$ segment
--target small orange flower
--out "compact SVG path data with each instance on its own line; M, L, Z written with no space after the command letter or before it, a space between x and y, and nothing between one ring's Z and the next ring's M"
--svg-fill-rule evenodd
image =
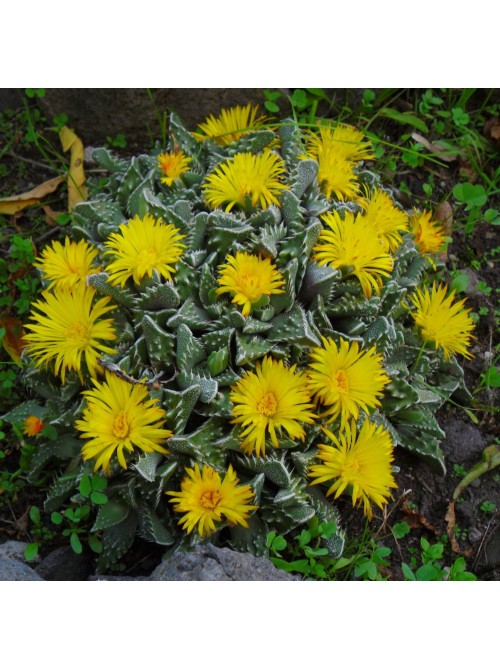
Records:
M181 177L186 172L189 170L189 165L193 158L185 155L183 151L175 151L171 153L167 152L163 153L158 156L158 167L162 170L163 175L161 182L166 184L171 187L175 180Z
M24 422L23 433L29 437L33 437L41 433L44 428L46 424L40 420L37 416L31 415L26 418Z

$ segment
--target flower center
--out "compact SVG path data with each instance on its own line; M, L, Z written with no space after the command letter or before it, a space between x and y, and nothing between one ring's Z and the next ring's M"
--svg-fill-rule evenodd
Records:
M144 268L150 268L154 266L157 260L157 252L153 247L148 249L142 249L138 255L138 265Z
M339 370L332 379L334 387L341 393L349 393L349 387L348 378L344 370Z
M125 411L121 410L117 415L114 420L113 427L113 433L115 437L120 438L126 438L130 432L130 428L127 419L127 415Z
M260 278L254 274L245 274L240 275L240 281L241 291L246 297L250 302L254 302L261 298L263 294Z
M360 465L357 459L352 459L345 462L341 473L341 477L350 481L355 480L360 471Z
M222 497L220 493L216 490L212 490L208 491L204 491L201 497L200 501L203 508L209 509L213 509L217 506L220 501Z
M266 393L258 403L256 408L259 413L265 416L273 416L276 412L277 406L277 402L276 398L273 393Z
M72 324L66 329L65 334L66 339L70 340L79 341L87 341L87 332L85 327L81 323L77 322Z

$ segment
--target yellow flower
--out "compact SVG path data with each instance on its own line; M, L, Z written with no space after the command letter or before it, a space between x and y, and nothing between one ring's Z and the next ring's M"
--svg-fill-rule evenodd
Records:
M313 250L313 258L320 266L327 265L340 270L344 276L356 276L360 282L365 296L370 299L373 289L378 294L383 283L382 277L389 277L393 267L393 259L386 251L383 243L363 217L359 215L355 216L350 212L345 211L343 219L337 211L327 213L321 217L331 230L322 230L317 244Z
M30 316L34 323L26 325L31 332L24 337L28 344L25 350L35 361L36 366L53 363L55 374L61 377L64 384L67 369L76 371L82 381L82 364L84 359L89 373L94 376L98 359L102 353L115 353L114 349L100 342L108 342L117 338L112 319L99 319L105 314L115 308L108 297L101 298L92 306L96 290L80 282L70 291L56 288L53 293L46 291L42 293L42 299L35 302L33 306L37 311Z
M379 397L383 395L384 388L390 381L382 366L382 355L377 353L375 347L364 351L359 349L359 344L341 339L339 348L332 338L322 337L323 347L313 347L310 354L309 389L316 399L329 408L320 416L329 416L328 424L341 416L341 425L345 426L349 418L358 419L360 408L368 414L373 409L380 405Z
M425 210L421 213L414 209L414 214L410 218L410 229L414 236L416 246L423 255L430 254L439 252L443 247L445 243L445 231L442 225L438 222L432 220L432 213Z
M284 365L282 361L276 361L269 357L265 357L262 362L257 362L255 372L245 372L241 379L231 388L230 400L233 404L233 424L240 424L244 429L241 433L243 440L241 448L249 455L255 452L257 456L265 453L266 433L269 433L273 446L278 447L277 431L285 430L290 438L304 440L305 432L299 422L310 424L314 423L315 416L310 410L313 406L310 402L310 395L307 389L307 379L304 373L296 372L296 364L289 368Z
M33 415L29 415L25 420L23 426L23 433L30 437L34 437L42 432L46 424L42 422L40 418Z
M408 232L408 217L406 213L396 207L388 194L379 189L375 189L369 198L360 199L359 203L364 210L363 217L375 230L378 235L386 242L388 250L392 252L402 243L402 239L401 232Z
M158 166L161 170L164 176L161 178L161 182L171 186L175 180L179 178L189 169L189 165L192 160L192 158L185 155L183 151L175 151L171 153L166 152L159 155L158 158Z
M359 185L354 170L355 163L361 160L374 158L370 148L370 143L361 141L364 136L362 132L350 126L341 124L334 128L323 126L319 129L319 136L312 132L307 141L307 150L308 156L314 158L318 163L318 181L323 192L329 200L333 195L340 200L353 199L357 197L359 190Z
M185 246L181 241L185 236L180 234L179 230L172 225L163 223L162 218L156 219L147 213L142 220L138 215L125 224L120 225L120 232L110 234L108 241L103 244L108 250L104 253L117 258L106 267L110 283L114 285L119 285L123 288L129 278L133 278L135 283L139 284L146 275L152 276L154 269L169 282L176 271L174 265L180 260Z
M334 128L327 126L321 126L319 130L319 136L313 133L309 136L307 145L308 153L312 156L331 155L339 159L356 162L375 158L369 141L363 141L364 137L364 133L352 126L340 124Z
M330 152L326 152L317 156L317 161L319 166L318 173L318 181L321 189L327 198L331 199L333 194L338 200L352 200L357 197L359 190L359 184L353 169L353 164L345 159L337 157Z
M356 422L352 420L337 437L327 429L323 429L326 435L332 441L332 445L319 444L318 459L323 463L309 467L309 476L317 478L312 481L312 485L334 480L326 495L334 494L336 500L346 488L351 493L353 506L363 503L364 513L370 520L373 515L371 501L381 508L387 503L391 488L397 488L392 472L393 446L389 433L381 426L376 426L366 419L358 432Z
M88 275L99 271L98 267L94 266L94 261L99 251L83 240L77 242L71 241L69 237L65 237L64 246L58 241L54 241L51 247L46 247L33 265L41 270L43 278L50 281L48 289L57 288L71 289L77 283L85 279Z
M213 209L227 203L225 211L230 211L234 206L238 205L245 208L260 206L263 210L272 204L279 204L277 197L281 191L289 187L278 180L285 174L285 164L278 155L266 149L260 154L240 153L218 166L206 179L202 187L206 203Z
M218 117L211 115L206 119L204 123L199 124L199 129L203 132L194 135L197 139L202 141L208 138L215 140L219 145L228 145L239 138L251 129L255 129L264 124L269 119L264 115L258 116L259 110L259 105L253 106L249 103L245 107L237 106L227 109L223 109Z
M448 296L446 286L434 283L431 290L426 287L422 290L417 287L416 294L409 298L416 308L413 316L423 341L433 343L436 349L441 348L445 359L449 359L452 354L461 354L467 358L472 358L472 354L467 349L471 344L473 337L471 333L475 326L469 315L472 310L464 308L465 300L461 300L453 304L455 293L453 289Z
M181 491L166 491L167 495L171 495L171 502L176 503L174 510L185 515L178 521L189 534L198 526L198 534L203 538L216 530L215 521L220 522L223 514L230 525L239 525L248 528L247 520L251 511L257 509L257 505L249 504L254 498L254 493L249 485L237 486L239 482L231 465L229 465L226 475L222 481L218 472L204 463L202 473L197 462L193 469L186 468L187 475L181 483Z
M236 252L235 256L227 255L227 263L218 267L221 272L218 283L222 286L215 291L218 296L229 292L234 296L232 302L242 306L242 313L246 318L250 313L253 304L265 296L285 293L280 287L286 284L281 274L271 262L269 258L262 258L243 252Z
M82 448L83 461L95 459L94 472L102 467L105 472L110 473L110 461L116 451L118 462L123 468L127 469L124 451L134 452L134 447L145 453L158 452L164 454L169 453L162 445L173 433L169 430L163 428L166 418L166 411L156 405L157 401L148 397L146 385L132 384L106 372L106 379L103 383L93 380L95 388L83 392L87 402L81 419L76 421L75 426L82 434L82 438L88 440Z

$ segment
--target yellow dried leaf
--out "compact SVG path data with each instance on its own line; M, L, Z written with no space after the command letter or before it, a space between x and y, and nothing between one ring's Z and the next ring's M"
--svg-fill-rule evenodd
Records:
M0 199L0 214L13 215L19 211L29 206L35 205L40 203L40 199L49 194L55 191L58 186L64 181L62 177L56 177L44 182L33 189L24 193Z
M84 150L83 143L73 131L66 126L64 126L59 133L63 151L70 151L70 164L67 183L68 187L68 211L72 211L73 207L78 203L86 199L88 194L85 184L84 159Z
M1 341L3 347L13 361L19 365L23 349L26 344L23 338L25 333L22 323L20 320L14 317L4 316L0 318L0 327L5 328L5 333Z

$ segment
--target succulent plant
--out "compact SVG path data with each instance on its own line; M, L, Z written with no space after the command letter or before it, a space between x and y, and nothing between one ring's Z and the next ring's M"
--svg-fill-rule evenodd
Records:
M343 418L329 411L308 386L312 352L328 342L376 352L385 378L376 402L359 404L354 416L360 425L366 418L388 431L393 445L418 453L444 474L444 459L438 443L444 437L434 413L453 394L467 396L462 369L453 355L446 360L440 352L424 346L415 328L409 298L424 281L430 261L416 248L414 235L401 225L398 242L385 247L375 233L363 229L377 258L384 256L387 270L375 277L373 263L367 271L375 288L367 292L355 264L324 262L319 251L328 241L328 218L359 225L371 193L383 189L378 176L356 162L352 172L358 183L356 194L342 199L318 180L321 147L312 157L306 153L310 136L289 119L275 127L250 130L228 145L194 135L172 113L168 146L130 159L118 158L105 148L95 149L94 158L109 177L90 199L73 208L71 234L75 241L85 240L98 254L98 267L85 281L113 310L105 316L113 320L116 337L99 357L99 389L114 378L157 409L155 430L164 430L161 449L123 449L126 470L111 449L107 455L107 503L96 506L93 530L103 541L98 567L106 570L122 557L137 536L174 552L204 539L207 525L186 533L166 492L184 491L180 499L189 506L186 471L218 483L210 499L216 523L210 541L263 555L269 530L287 534L314 517L337 524L337 533L327 543L332 556L341 556L344 536L340 515L322 487L312 485L309 469L316 461L319 443L325 440L324 425L332 432L344 430ZM80 424L90 404L92 381L82 353L81 368L67 371L64 382L55 375L50 361L38 361L26 350L24 380L39 398L6 417L13 422L34 413L56 430L49 440L40 435L31 465L32 480L55 460L63 474L56 477L45 504L47 511L55 511L67 500L78 502L81 477L91 477L95 461L82 459L82 445L90 439ZM277 418L273 397L259 407L261 449L242 448L246 428L255 428L256 418L238 422L235 407L243 379L257 385L266 361L281 367L283 392L295 384L303 390L302 400L288 400L289 415ZM229 193L225 212L222 196L213 207L217 177L231 171L235 156L247 156L238 167L265 157L259 170L270 168L272 181L253 184L264 189L254 198L243 192ZM258 261L252 282L272 271L274 278L238 300L238 284L233 271L246 256ZM151 233L151 249L143 252L144 270L135 272L117 257L119 252ZM239 518L217 510L217 493L224 484L228 497L244 507ZM158 156L165 162L178 152L175 177L163 178ZM171 234L155 249L156 223L146 232L147 219L169 228ZM129 223L136 220L137 238L122 243ZM129 435L130 428L124 419L115 435ZM400 215L406 215L389 191L384 191ZM371 159L364 143L361 158Z

